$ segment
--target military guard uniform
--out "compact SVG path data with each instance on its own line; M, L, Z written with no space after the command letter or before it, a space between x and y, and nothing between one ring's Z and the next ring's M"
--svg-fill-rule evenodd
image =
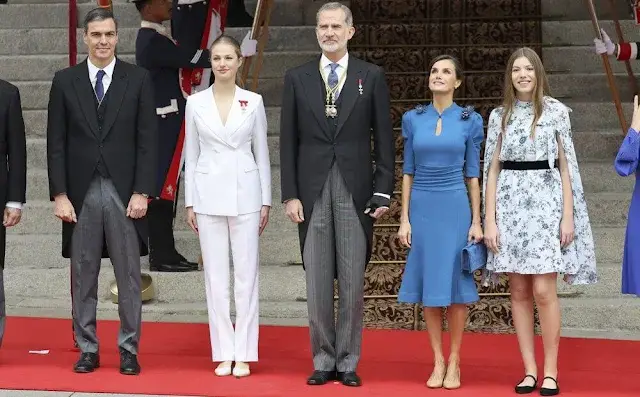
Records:
M159 21L145 20L141 10L143 18L136 40L136 64L150 71L154 86L156 111L158 119L159 147L157 182L159 192L166 188L167 175L175 155L182 126L187 93L181 88L180 69L211 68L209 51L199 49L201 44L191 45L181 39L179 44ZM159 197L150 202L147 215L149 224L149 253L150 269L157 271L186 271L197 270L199 264L187 260L176 251L173 230L174 205L178 195L171 191L170 199ZM187 21L185 28L192 36L203 35L198 23L196 20L189 30ZM135 0L139 9L147 0ZM177 9L173 8L173 12L181 13ZM205 14L204 8L200 14Z

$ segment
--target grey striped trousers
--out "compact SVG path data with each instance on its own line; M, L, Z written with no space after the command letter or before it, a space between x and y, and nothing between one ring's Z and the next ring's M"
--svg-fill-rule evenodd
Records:
M347 188L335 161L320 195L314 205L303 249L303 259L305 264L308 311L312 354L315 370L348 372L355 371L360 357L363 324L364 290L364 272L366 264L366 237L356 212L352 197ZM334 319L334 277L336 269L338 282L338 308L337 323Z

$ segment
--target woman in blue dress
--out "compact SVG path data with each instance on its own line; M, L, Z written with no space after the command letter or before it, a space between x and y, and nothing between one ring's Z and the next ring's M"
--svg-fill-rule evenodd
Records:
M398 234L401 244L410 248L399 293L399 302L422 304L434 358L434 369L427 383L428 387L454 389L460 387L459 355L462 337L467 317L467 305L479 299L473 275L461 270L461 250L472 240L479 242L483 236L480 211L480 149L484 134L482 117L470 108L462 108L453 101L454 92L462 84L462 73L458 59L448 55L442 55L434 59L430 68L429 85L433 101L428 107L420 106L403 114L402 131L404 142L404 155L401 222ZM442 346L442 307L447 307L448 320L451 342L448 363L445 362Z
M630 176L635 174L636 182L628 213L628 222L625 235L625 241L623 254L622 275L622 294L633 294L640 297L640 170L639 166L640 150L640 110L638 103L638 96L634 96L634 108L632 122L628 132L619 149L615 162L615 168L618 174L622 176Z

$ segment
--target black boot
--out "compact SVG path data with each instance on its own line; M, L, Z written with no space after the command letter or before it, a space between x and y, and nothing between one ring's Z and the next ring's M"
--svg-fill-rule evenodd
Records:
M149 227L149 259L151 271L174 272L179 272L194 271L198 270L198 264L193 262L188 261L176 251L173 233L173 202L167 200L157 199L151 201L149 205L147 214Z

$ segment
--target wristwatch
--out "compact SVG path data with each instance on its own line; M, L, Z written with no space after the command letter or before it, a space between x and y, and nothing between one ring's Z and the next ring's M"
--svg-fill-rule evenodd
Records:
M142 196L146 199L150 198L149 197L149 195L145 193L142 193L134 192L134 194L138 194Z

